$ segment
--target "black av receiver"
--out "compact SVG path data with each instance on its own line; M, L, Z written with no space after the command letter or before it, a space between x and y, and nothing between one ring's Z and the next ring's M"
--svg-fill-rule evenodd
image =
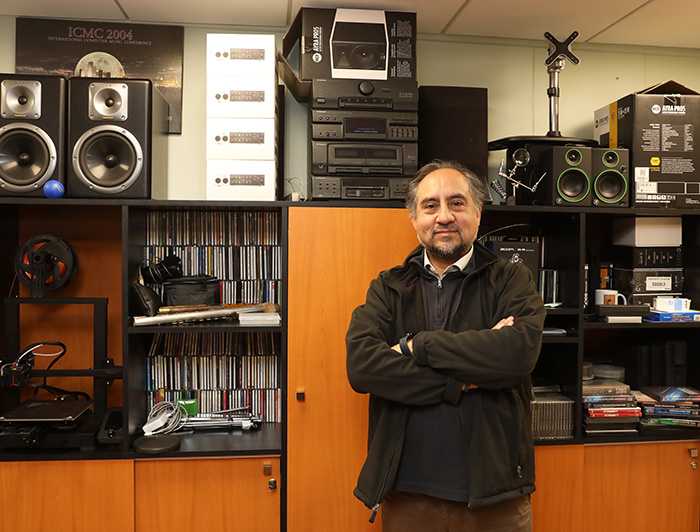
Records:
M330 109L392 111L418 111L418 88L416 80L370 80L326 79L314 79L312 83L310 105L312 109Z
M348 140L411 141L418 141L418 113L409 111L388 112L384 111L366 112L342 110L325 110L311 109L311 139L316 140Z
M312 157L311 174L316 175L386 175L413 176L417 171L418 152L417 143L370 143L322 142L312 141Z
M377 176L357 177L312 176L311 185L311 194L314 199L370 199L377 200L404 199L407 186L413 177L400 177L396 176L386 177Z
M418 90L416 80L401 80L313 79L310 105L310 178L309 189L313 199L403 199L408 184L418 169Z

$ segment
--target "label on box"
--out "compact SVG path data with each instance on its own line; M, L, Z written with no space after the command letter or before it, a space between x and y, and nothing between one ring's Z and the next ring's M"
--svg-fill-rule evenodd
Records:
M673 288L672 277L646 277L645 282L646 291L650 292L657 291L671 291Z
M636 189L637 193L642 193L653 194L657 192L657 188L656 183L648 182L639 182L639 180L636 184Z
M635 170L635 180L637 183L644 182L648 182L649 180L649 168L647 167L636 167Z

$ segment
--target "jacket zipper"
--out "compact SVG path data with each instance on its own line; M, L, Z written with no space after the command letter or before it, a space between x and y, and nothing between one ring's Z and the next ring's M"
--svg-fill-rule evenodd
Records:
M379 502L372 507L372 511L371 515L369 519L369 522L373 524L376 518L380 505Z
M402 446L402 442L397 442L388 465L385 471L379 487L378 496L381 497L385 490L385 486L387 482L390 472L392 468L392 463L395 458L398 451L398 447ZM377 502L372 506L371 510L371 514L369 520L370 523L374 523L375 519L380 507L381 502Z

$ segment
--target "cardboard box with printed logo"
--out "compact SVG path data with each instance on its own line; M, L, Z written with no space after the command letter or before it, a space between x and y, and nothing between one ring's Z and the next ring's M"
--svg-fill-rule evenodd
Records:
M696 148L694 138L696 129L700 132L700 94L674 81L668 81L628 95L594 112L594 138L603 146L614 148L627 148L630 152L630 193L632 207L647 207L700 208L700 150Z

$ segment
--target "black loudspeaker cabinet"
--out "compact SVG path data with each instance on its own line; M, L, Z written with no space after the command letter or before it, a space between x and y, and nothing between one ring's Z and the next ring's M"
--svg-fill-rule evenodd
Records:
M167 194L167 140L169 108L167 102L150 80L142 79L73 77L68 80L68 142L67 191L68 197L83 198L109 198L164 199Z
M420 86L418 94L418 151L419 165L423 165L434 159L455 160L470 169L487 183L488 167L488 96L486 88L440 86Z
M553 147L534 145L527 147L531 157L530 163L525 167L527 177L526 181L532 188L536 183L535 191L531 192L521 187L516 191L516 199L518 204L530 204L548 206L561 206L565 207L590 206L592 194L591 163L591 147L559 145Z
M43 185L51 179L64 183L65 175L66 79L60 76L5 74L0 74L0 196L43 196Z
M629 151L625 149L603 148L591 148L592 204L600 207L611 206L625 207L629 206Z

